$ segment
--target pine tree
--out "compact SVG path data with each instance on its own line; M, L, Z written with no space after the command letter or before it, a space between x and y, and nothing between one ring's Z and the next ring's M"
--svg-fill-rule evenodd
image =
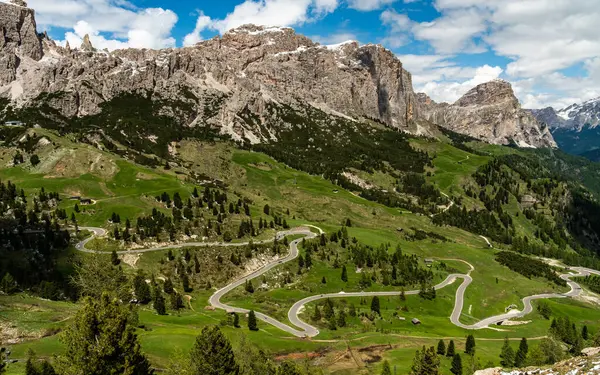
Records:
M254 293L254 288L253 284L251 280L246 280L245 287L246 292L250 293Z
M184 292L188 293L193 291L193 289L190 285L190 283L188 275L184 272L181 276L181 279Z
M40 375L39 371L38 370L35 365L34 365L32 356L29 356L26 362L25 367L25 375Z
M500 356L501 360L500 362L503 367L508 368L512 367L514 365L515 359L515 355L514 351L510 345L510 343L508 337L504 338L504 343L501 352Z
M472 356L475 354L475 345L476 347L475 339L473 335L468 335L466 340L465 353Z
M446 347L444 341L442 340L441 339L438 343L437 350L437 354L441 355L445 355L446 351Z
M163 288L164 292L168 294L172 294L174 290L173 288L173 284L170 278L166 278L164 284Z
M329 319L328 324L328 328L331 330L337 330L337 328L335 316L333 316Z
M319 305L315 306L315 310L313 316L312 315L312 320L316 322L320 321L322 318L321 312L319 306L317 306Z
M40 375L57 375L56 371L55 370L51 364L47 361L45 360L41 363L40 368Z
M519 348L516 353L515 356L514 366L517 367L521 367L524 365L527 358L528 350L528 346L527 339L523 337L520 343Z
M453 357L452 363L451 366L451 373L455 375L462 375L463 373L462 361L460 356L457 352Z
M257 320L255 314L255 313L252 309L248 314L248 326L249 330L254 331L258 331Z
M324 315L325 319L329 320L334 314L334 310L332 301L329 299L328 298L325 302L324 307Z
M305 255L304 263L306 268L311 268L312 264L311 253L310 251L307 251Z
M378 296L374 296L371 302L371 311L376 313L379 315L381 315L380 308L380 303L379 298Z
M356 317L357 315L356 308L354 304L351 304L349 307L349 316L352 317Z
M325 276L323 276L321 282L322 284L326 284L327 282Z
M133 286L135 295L138 302L142 304L146 304L150 302L152 298L151 291L149 286L146 282L142 274L138 273L133 280Z
M348 282L348 278L346 266L342 266L342 270L341 279L343 282Z
M337 325L340 327L345 327L346 325L346 315L343 309L342 309L338 312L338 316Z
M65 330L62 341L66 349L63 354L57 358L57 373L64 375L74 375L83 374L90 375L123 374L148 375L153 374L149 361L142 353L134 328L131 324L131 312L127 307L120 304L117 299L111 300L108 294L104 294L98 299L87 298L83 306L77 313L70 326Z
M582 328L581 336L583 340L587 340L589 339L589 335L588 328L585 324Z
M447 348L446 356L449 357L453 357L455 354L455 345L453 340L450 340L449 344Z
M389 362L386 359L383 364L383 366L382 370L381 375L392 375L392 374Z
M166 310L165 299L159 291L155 297L154 304L154 308L158 315L166 315Z
M239 316L235 311L233 314L233 324L235 328L240 328Z
M114 249L111 253L111 263L115 266L119 265L120 264L120 260L116 251Z
M240 372L239 366L236 362L235 355L229 341L223 334L217 326L205 327L197 338L190 354L192 371L192 375L238 375Z
M437 355L434 347L427 348L423 346L422 350L417 350L416 354L413 360L413 366L412 364L410 375L439 375L439 371L440 361Z
M171 309L178 311L184 307L182 296L178 293L171 293L169 299L170 297L170 301Z
M0 289L6 294L12 294L16 292L18 288L18 284L17 283L11 274L7 272L4 276L0 282Z

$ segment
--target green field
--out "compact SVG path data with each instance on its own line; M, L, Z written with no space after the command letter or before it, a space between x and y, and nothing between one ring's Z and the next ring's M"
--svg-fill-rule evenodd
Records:
M371 246L389 244L392 252L398 244L405 253L417 255L422 265L425 258L433 258L462 273L469 271L466 261L473 266L473 282L466 291L462 323L472 323L486 317L501 314L511 303L521 307L520 299L528 295L566 291L542 278L527 278L495 262L495 253L480 236L449 226L434 226L430 217L405 212L363 199L323 178L292 169L264 154L236 149L227 144L206 144L186 143L181 149L182 165L169 170L145 167L89 146L65 140L50 132L39 130L45 135L70 150L69 155L51 148L40 151L43 160L55 160L34 168L26 165L0 170L0 179L13 181L27 190L36 191L42 186L48 191L57 191L65 198L76 195L93 199L96 203L83 207L77 218L79 225L110 227L107 222L113 212L130 219L149 214L155 208L167 212L153 197L158 194L179 192L185 200L198 185L189 171L223 177L229 195L242 195L252 202L252 217L257 220L265 203L278 213L290 211L286 218L292 227L307 224L317 225L329 234L340 229L347 218L353 225L347 228L349 237ZM459 281L437 292L437 299L428 301L416 296L381 298L382 318L371 323L359 318L348 319L348 326L331 332L324 322L318 323L321 334L312 339L296 338L260 321L258 332L249 332L242 317L242 328L236 329L226 323L226 312L207 309L208 298L220 285L212 285L209 290L193 289L191 303L184 311L160 317L149 307L140 308L138 334L144 351L157 368L165 368L175 354L189 350L203 326L219 324L235 346L239 345L242 335L274 357L300 353L319 353L327 370L334 374L378 373L383 359L387 359L399 374L407 373L416 349L423 345L436 345L439 339L454 339L460 349L464 345L464 337L472 332L477 339L477 359L483 364L499 365L499 353L504 337L537 339L547 335L551 323L536 312L525 318L527 324L471 332L452 325L449 319ZM27 349L34 350L41 358L49 358L65 349L60 342L60 333L78 308L77 304L49 301L21 294L14 296L0 296L0 320L3 338L11 340L11 357L22 361L9 367L9 374L23 374ZM315 260L313 267L301 275L295 275L294 282L284 287L274 287L281 272L296 273L297 263L284 264L264 276L269 287L249 295L240 287L225 297L223 302L260 311L286 322L288 307L302 298L317 294L358 291L360 276L353 268L348 269L348 283L340 281L340 268L333 268L326 262ZM448 144L417 139L413 141L416 147L436 155L428 181L450 196L463 196L468 207L482 205L464 196L461 185L472 182L471 175L491 158L468 153ZM574 300L548 300L553 317L568 316L578 324L587 324L592 332L600 330L597 307ZM126 273L131 275L140 268L159 276L168 250L141 255L133 267L124 264ZM518 232L532 237L536 227L522 215L520 205L513 196L505 208L514 218ZM355 305L359 311L368 312L370 299L342 298L335 301L340 306ZM448 242L429 239L415 240L405 234L414 232L414 228L444 236ZM75 175L61 172L60 164L79 159L86 161L75 169L82 173ZM380 185L393 184L390 175L361 175ZM442 281L449 272L434 268L434 283ZM71 216L75 202L64 199L60 204ZM367 291L394 290L392 286L373 284ZM335 361L345 351L356 359L349 361ZM450 359L443 359L443 374L449 374ZM309 304L303 318L309 320L315 304ZM270 238L275 231L268 230L257 239ZM416 317L424 323L415 327L409 321ZM101 160L105 168L93 166L95 160ZM91 242L88 247L111 245Z

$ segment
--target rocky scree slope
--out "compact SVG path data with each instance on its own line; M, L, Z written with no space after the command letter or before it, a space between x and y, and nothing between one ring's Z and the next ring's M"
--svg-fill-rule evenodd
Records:
M96 50L87 36L79 48L58 46L44 34L37 34L34 11L19 5L0 3L0 105L0 112L5 107L3 119L8 119L6 107L13 109L35 108L44 112L40 126L45 120L64 123L68 119L99 115L107 104L125 95L137 95L161 104L152 108L154 116L168 116L187 128L210 127L239 141L247 141L253 144L278 141L278 129L270 125L274 123L289 128L295 125L273 121L273 106L285 106L285 110L312 107L333 116L354 120L372 120L392 128L415 134L435 136L437 130L425 119L435 119L442 126L495 143L506 143L508 138L532 146L553 146L552 137L541 130L536 121L521 112L517 100L507 100L507 105L496 105L499 109L490 113L490 106L476 101L469 105L447 106L448 114L440 114L438 106L426 105L422 108L413 91L411 75L393 53L378 45L359 45L354 41L332 46L323 46L287 28L246 25L188 48L156 50L129 49L110 52Z
M476 86L453 104L443 103L437 103L429 98L426 94L421 93L417 95L420 106L420 115L430 121L459 133L466 134L486 142L497 144L515 144L521 147L557 147L552 135L546 126L539 124L532 114L522 109L509 83L502 80L495 80Z

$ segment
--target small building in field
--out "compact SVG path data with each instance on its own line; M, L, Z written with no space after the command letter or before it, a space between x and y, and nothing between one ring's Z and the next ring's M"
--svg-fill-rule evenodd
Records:
M79 200L82 205L90 205L94 202L91 199L87 198L82 198Z
M414 317L411 321L413 325L421 325L421 321L419 319L415 318Z
M431 267L433 265L434 261L434 259L428 258L427 257L424 261L426 265L426 266Z

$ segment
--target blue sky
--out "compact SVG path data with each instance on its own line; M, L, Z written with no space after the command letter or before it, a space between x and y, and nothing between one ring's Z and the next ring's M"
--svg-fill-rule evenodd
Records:
M525 107L536 108L551 105L560 108L570 104L600 96L600 39L597 32L600 16L597 0L224 0L218 1L196 0L28 0L29 6L36 9L39 29L47 29L53 39L77 47L85 34L89 34L95 47L113 49L131 47L162 48L189 45L221 34L244 23L263 24L273 26L289 26L323 44L332 44L351 39L363 43L380 43L397 54L407 69L413 73L415 90L425 92L436 100L453 102L475 85L496 78L508 79Z

